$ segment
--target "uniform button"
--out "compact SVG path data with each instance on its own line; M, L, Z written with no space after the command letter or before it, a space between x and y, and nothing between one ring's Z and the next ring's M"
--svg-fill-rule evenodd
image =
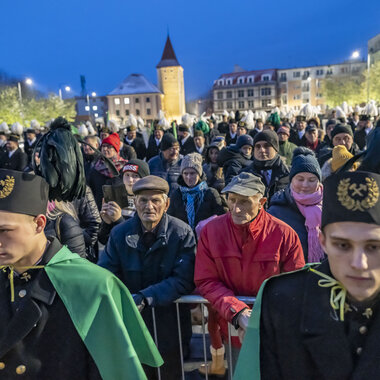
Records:
M360 355L362 352L362 347L358 347L356 350L357 355Z
M365 334L366 334L368 330L366 326L361 326L359 329L360 334L364 335Z
M20 298L23 298L26 294L27 293L25 289L21 289L23 290L20 290L18 294Z
M26 371L26 366L24 365L19 365L16 369L16 373L19 375L21 375L25 373Z
M4 362L0 362L0 370L3 370L5 367L5 363Z

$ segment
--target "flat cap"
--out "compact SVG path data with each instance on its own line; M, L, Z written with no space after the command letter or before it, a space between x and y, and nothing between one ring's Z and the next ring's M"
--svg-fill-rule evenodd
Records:
M135 183L132 188L132 191L135 195L143 191L144 191L148 190L161 192L167 194L169 193L169 187L168 182L160 177L152 175L147 175L149 176L144 177Z
M264 195L265 191L265 186L259 177L247 172L243 172L238 175L232 178L231 182L222 190L222 193L228 193L230 192L245 196L251 196L255 195L259 193Z

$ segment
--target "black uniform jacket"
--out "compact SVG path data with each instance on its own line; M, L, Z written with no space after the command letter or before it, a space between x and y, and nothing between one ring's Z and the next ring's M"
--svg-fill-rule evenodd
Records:
M44 269L33 269L24 272L23 276L16 276L14 280L15 292L15 301L10 303L10 283L6 272L0 271L0 379L57 380L75 379L80 380L100 380L101 376L85 345L81 339L62 301L56 292ZM62 246L57 240L53 239L45 253L39 265L46 264Z
M28 163L28 158L26 154L20 149L22 148L18 148L12 155L10 158L9 155L8 151L3 152L0 157L0 168L13 170L22 171L24 170Z
M349 312L345 313L345 322L339 320L339 311L335 312L330 305L330 287L319 287L318 282L322 277L310 271L305 270L270 279L264 289L260 322L260 339L261 379L270 380L355 380L380 379L380 347L379 343L380 329L380 319L379 308L375 309L371 319L363 322L366 326L365 330L360 324L356 324L356 317ZM315 269L332 277L327 259Z

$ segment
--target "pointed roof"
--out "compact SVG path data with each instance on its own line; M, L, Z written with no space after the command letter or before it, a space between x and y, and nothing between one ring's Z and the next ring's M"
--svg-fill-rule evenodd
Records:
M163 53L160 61L156 67L157 68L172 66L180 66L180 65L177 59L169 36L168 34L167 38Z
M157 93L161 93L157 87L141 74L131 74L117 87L107 95L125 95L140 94Z

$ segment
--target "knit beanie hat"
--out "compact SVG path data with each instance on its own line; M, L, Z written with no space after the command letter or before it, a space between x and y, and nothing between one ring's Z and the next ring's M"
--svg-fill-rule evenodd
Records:
M191 153L187 155L186 155L182 160L180 169L181 175L184 169L191 168L195 170L196 170L200 177L201 176L202 176L203 171L202 166L202 160L203 162L202 156L198 153Z
M161 151L164 151L176 145L180 145L179 144L177 140L172 133L165 133L163 137L162 138L160 146Z
M141 160L137 159L130 159L123 168L123 173L127 172L127 171L131 172L136 173L142 178L147 176L150 175L150 171L149 167L147 163Z
M253 147L253 140L251 136L246 134L238 137L236 144L236 148L240 149L241 148L246 145Z
M317 176L320 182L322 176L320 166L317 160L313 151L305 147L299 147L294 150L293 155L290 174L289 177L289 182L291 182L292 178L297 174L302 172L306 172L311 173Z
M279 150L279 140L277 135L275 131L269 130L265 130L263 131L258 133L254 138L254 146L257 142L261 141L265 141L269 144L278 152Z
M119 153L120 149L120 138L118 134L116 133L111 133L107 138L103 139L102 144L107 144L113 146L115 150Z
M332 171L335 172L344 165L347 161L353 157L353 155L349 152L345 146L341 145L338 145L333 148L332 152L332 156L331 167Z
M334 128L331 133L331 137L332 141L333 139L337 134L344 133L348 134L351 136L353 136L353 134L351 126L346 124L337 124Z

